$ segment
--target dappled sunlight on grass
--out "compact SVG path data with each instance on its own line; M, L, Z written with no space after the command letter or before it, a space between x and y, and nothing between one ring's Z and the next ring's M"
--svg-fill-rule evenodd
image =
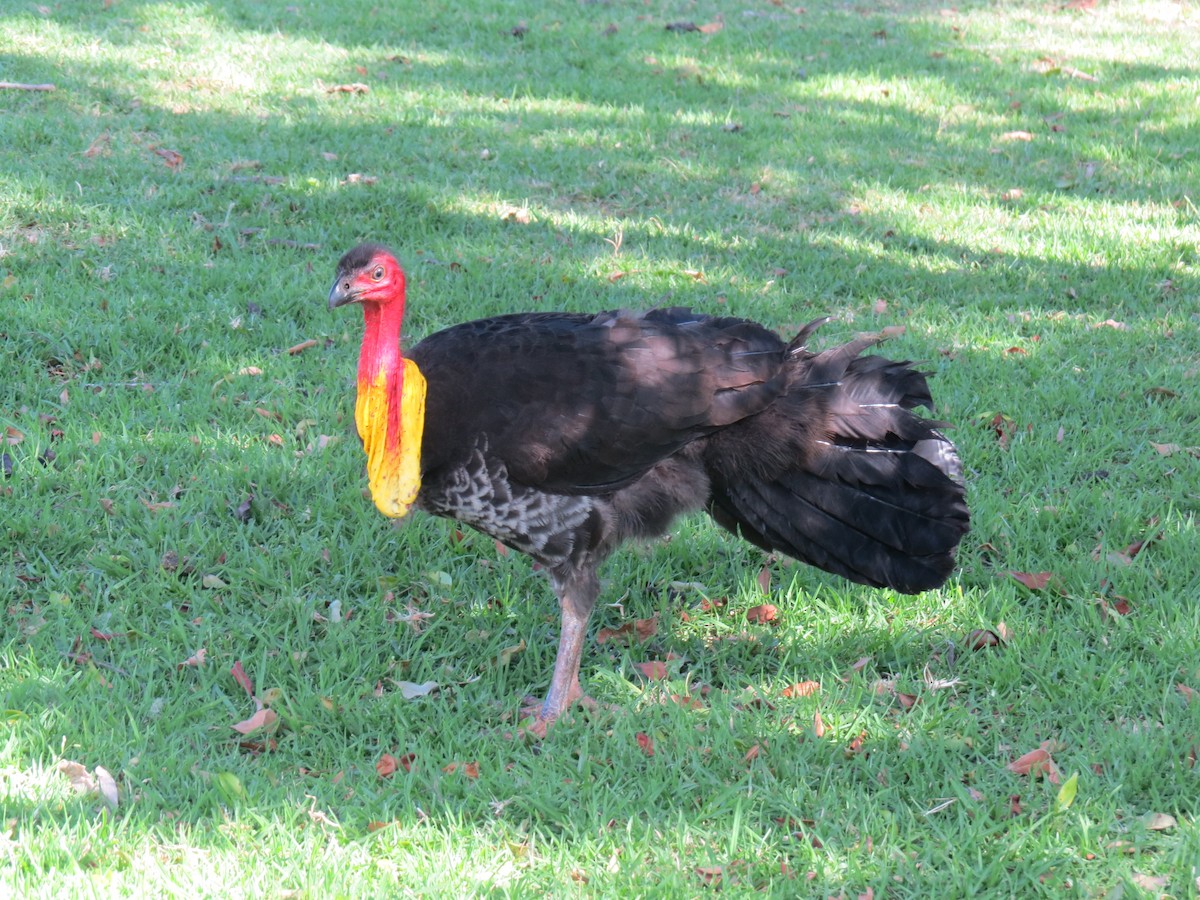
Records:
M1186 895L1199 857L1194 754L1200 729L1196 660L1199 484L1195 453L1200 237L1194 9L1180 3L1010 4L689 8L676 16L720 29L669 32L666 8L565 2L519 11L498 0L387 11L362 2L308 5L123 1L15 9L0 16L0 81L57 83L56 92L4 91L0 156L0 618L0 893L75 895L664 894L758 889L778 895L1010 896L1122 890L1136 873L1170 873L1169 892ZM830 312L816 345L897 326L882 352L920 361L965 462L973 523L950 584L914 598L867 590L740 546L699 515L611 560L584 657L584 678L602 708L570 716L539 746L508 740L522 696L544 691L558 622L546 576L483 537L422 516L395 526L370 509L351 416L358 318L331 314L324 302L337 255L363 238L396 245L409 272L408 340L480 314L674 305L758 318L783 332ZM277 699L281 728L243 743L230 728L255 710L230 673L235 661ZM1058 786L1013 774L1006 765L1049 739L1063 776L1080 775L1072 807L1058 809ZM60 758L112 771L121 794L115 813L58 776ZM595 641L598 630L658 616L655 636L628 646ZM374 766L383 752L417 761L385 778ZM1021 586L1011 572L1052 574L1042 590ZM1175 815L1174 829L1145 829L1150 812ZM408 700L398 685L431 682L438 690ZM645 663L668 667L663 683L643 677ZM777 608L769 623L746 617L764 603ZM974 649L976 630L1007 637Z

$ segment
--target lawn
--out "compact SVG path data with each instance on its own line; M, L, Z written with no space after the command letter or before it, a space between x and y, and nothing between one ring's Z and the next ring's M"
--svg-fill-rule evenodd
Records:
M0 894L19 896L701 896L1196 896L1200 891L1200 108L1199 12L1189 3L787 3L465 2L461 4L86 2L0 6L0 81L55 90L0 89ZM887 354L921 361L965 462L973 524L949 584L915 598L864 588L737 544L700 515L610 561L581 674L602 708L561 721L541 744L515 737L521 696L546 691L558 617L545 577L486 538L419 515L396 527L364 500L363 458L351 421L360 318L324 303L338 256L364 238L391 243L409 269L409 338L466 319L500 312L679 305L759 319L783 333L826 313L825 343L888 328Z

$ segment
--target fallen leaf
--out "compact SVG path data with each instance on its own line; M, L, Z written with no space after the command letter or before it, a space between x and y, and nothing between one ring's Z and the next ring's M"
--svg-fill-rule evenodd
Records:
M644 677L649 680L665 680L668 676L668 672L666 664L663 661L651 661L634 664L634 668Z
M176 151L167 148L152 146L151 148L156 155L163 159L165 165L173 171L177 171L184 166L184 157Z
M814 733L817 738L823 738L827 730L822 718L819 709L814 711Z
M214 574L207 574L202 577L202 586L207 589L220 589L229 586L220 577Z
M999 646L1003 643L1000 637L996 632L989 629L976 629L971 632L967 638L966 643L967 648L971 650L980 650L988 647Z
M1177 827L1178 823L1175 817L1168 814L1157 812L1150 812L1142 816L1142 821L1147 830L1154 831L1169 830Z
M527 645L523 638L517 645L513 645L502 649L493 661L493 667L498 668L502 668L507 667L516 656L524 652Z
M365 94L369 92L369 87L364 83L354 83L340 84L326 87L324 92L329 93Z
M771 572L769 566L763 566L757 576L757 582L761 592L765 595L770 594L771 582Z
M862 731L854 738L850 742L846 747L845 754L848 757L858 753L862 750L867 735L867 731Z
M308 339L292 346L287 349L286 351L288 355L296 355L308 349L310 349L319 345L318 341L314 339Z
M383 753L380 757L376 764L376 769L379 776L385 778L390 777L397 769L399 764L397 759L388 753Z
M1181 445L1174 443L1162 443L1150 442L1152 446L1159 455L1167 457L1180 452L1184 449Z
M68 778L73 789L79 794L90 794L97 790L96 780L84 765L74 761L66 760L60 760L56 767L59 772Z
M1056 796L1055 803L1055 808L1060 811L1069 808L1072 804L1077 794L1078 780L1078 773L1073 773L1069 779L1062 784Z
M235 680L246 692L249 696L254 697L254 692L253 683L250 678L245 672L242 664L240 660L235 662L230 671L232 676Z
M1156 386L1146 389L1143 395L1150 399L1177 399L1180 395L1177 391L1161 386Z
M1010 571L1008 574L1028 589L1034 591L1039 591L1045 588L1053 576L1052 572L1027 573L1014 571Z
M1007 769L1017 775L1045 775L1051 784L1060 784L1060 774L1052 759L1049 749L1055 743L1051 741L1044 741L1040 747L1025 754L1007 765Z
M181 663L177 664L177 669L181 669L185 667L203 667L206 661L207 651L205 648L200 648L191 656Z
M439 683L434 681L429 681L419 684L406 681L396 681L395 683L404 698L410 700L426 696L439 689Z
M652 757L655 755L654 742L646 733L640 731L636 733L635 738L638 745L647 756Z
M86 158L93 158L102 154L107 155L110 141L110 135L107 130L95 138L86 150L81 154Z
M657 634L658 622L658 615L650 618L627 621L616 629L606 628L601 628L597 634L596 641L601 645L611 642L629 645L645 642Z
M109 809L115 811L119 803L119 797L117 785L113 776L103 766L96 766L94 771L96 779L98 791L102 800Z
M752 762L758 758L762 751L762 744L755 743L745 754L742 762L748 763Z
M811 680L793 684L783 689L782 694L786 698L807 697L818 693L820 689L820 683Z
M234 516L236 520L244 524L251 520L252 503L254 499L254 494L247 494L241 503L234 509Z
M21 444L25 439L25 434L20 430L14 426L6 426L4 436L4 443L11 446Z
M1002 449L1007 448L1010 439L1015 427L1015 422L1009 417L1001 413L995 413L988 422L988 425L992 430L996 437L998 443Z
M702 33L707 34L712 34L718 32L723 29L724 25L723 21L716 20L700 26L698 30Z
M856 672L861 672L865 667L871 663L873 658L870 656L864 656L851 665L851 671Z
M1198 692L1194 688L1182 683L1176 683L1176 691L1181 694L1189 704L1196 699Z
M1028 142L1034 140L1034 135L1028 131L1018 130L1002 133L999 138L1002 141L1010 142L1013 141Z
M717 887L721 885L724 870L722 866L697 866L694 870L700 877L703 883L708 886Z
M753 624L768 624L777 623L778 617L778 612L777 607L771 604L763 604L749 608L746 614L747 620Z
M273 729L277 724L278 716L275 712L263 706L250 717L231 726L235 730L244 735L248 735L261 730Z

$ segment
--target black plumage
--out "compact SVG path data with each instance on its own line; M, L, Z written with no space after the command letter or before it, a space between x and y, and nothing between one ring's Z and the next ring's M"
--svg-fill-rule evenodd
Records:
M597 567L626 539L658 535L681 513L703 508L722 526L764 549L780 552L863 584L911 593L939 586L953 570L955 549L968 527L961 462L939 426L913 411L932 404L925 376L909 364L861 354L877 341L865 337L818 353L807 349L808 339L825 320L814 321L789 343L755 322L674 308L643 313L536 313L501 316L458 325L429 336L405 353L422 371L428 384L418 505L429 512L458 519L530 555L549 570L561 604L563 629L551 688L538 716L542 728L582 696L577 676L586 623L599 591ZM330 302L384 302L350 289L357 274L394 258L376 247L361 260L342 261Z

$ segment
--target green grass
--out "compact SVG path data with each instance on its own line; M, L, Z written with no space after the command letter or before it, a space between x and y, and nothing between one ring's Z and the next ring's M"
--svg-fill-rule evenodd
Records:
M1200 446L1200 142L1198 13L1187 3L1103 3L1086 12L1045 4L715 4L548 3L522 10L486 0L454 5L115 2L0 6L0 81L56 83L52 94L0 90L0 429L5 436L0 512L0 892L24 896L253 896L542 895L697 896L718 885L727 894L902 897L1197 894L1200 705L1176 685L1200 691L1200 459L1183 449ZM589 644L582 674L605 709L560 723L541 747L507 739L521 695L546 690L558 621L549 586L520 558L423 516L394 528L363 497L362 458L350 421L359 321L323 303L337 256L362 238L391 242L410 269L409 337L471 317L509 311L679 304L756 318L784 331L829 312L826 340L903 324L887 353L923 361L967 466L973 526L949 585L914 599L857 587L804 567L769 562L777 626L747 623L763 558L695 517L653 546L628 548L611 561L594 629L659 615L658 634L637 648ZM241 746L231 727L255 710L229 671L238 660L280 717L270 753ZM1075 802L1060 810L1057 785L1012 774L1006 764L1046 740L1064 779L1078 772ZM56 770L64 758L112 772L121 797L115 813ZM667 688L645 685L634 664L673 656ZM972 652L968 635L1003 624L1008 644ZM1053 572L1049 588L1030 592L1005 572ZM397 682L440 683L438 695L406 701ZM416 760L386 779L375 770L382 753ZM668 22L713 23L716 32L667 32ZM420 631L396 618L410 607L431 614ZM784 688L817 680L815 696L784 698ZM998 413L1011 422L1003 445L989 424ZM1151 813L1173 815L1174 828L1148 828ZM879 680L919 699L909 710ZM1131 562L1118 552L1156 536ZM204 667L178 667L203 647ZM368 93L327 92L360 81Z

